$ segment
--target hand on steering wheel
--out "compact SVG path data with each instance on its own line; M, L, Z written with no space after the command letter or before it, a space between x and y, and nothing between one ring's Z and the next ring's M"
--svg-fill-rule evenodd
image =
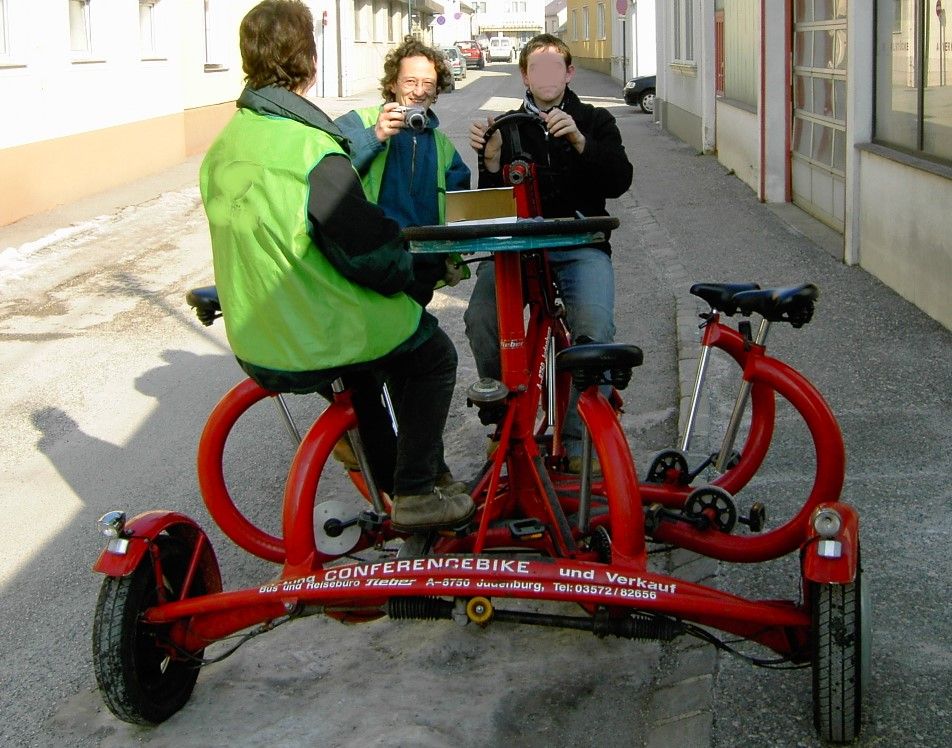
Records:
M544 130L546 129L545 122L537 115L527 112L515 112L496 118L489 116L485 125L478 121L473 122L470 129L470 145L477 152L480 163L488 171L492 173L498 172L501 166L500 161L501 157L502 139L499 129L505 125L523 122L534 122Z

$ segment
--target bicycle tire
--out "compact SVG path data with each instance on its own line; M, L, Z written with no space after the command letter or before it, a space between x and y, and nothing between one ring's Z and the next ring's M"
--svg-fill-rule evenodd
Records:
M198 663L181 658L171 658L159 641L169 625L143 624L140 619L143 612L157 603L154 569L150 553L146 554L133 572L126 577L105 577L96 605L92 637L94 670L99 689L109 710L119 719L132 724L151 725L161 723L183 707L190 697L198 676ZM189 555L184 541L170 536L159 536L157 541L168 599L178 599L187 571ZM203 574L195 574L190 597L205 594ZM190 654L198 660L205 653L203 649Z

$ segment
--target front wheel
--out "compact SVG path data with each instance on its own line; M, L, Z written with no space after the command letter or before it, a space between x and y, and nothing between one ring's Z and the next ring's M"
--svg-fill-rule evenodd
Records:
M862 570L860 565L853 583L847 584L823 584L811 583L811 603L813 626L813 646L812 659L814 722L822 740L839 743L848 743L854 740L860 730L862 711L862 698L870 673L870 612L869 595L862 579Z
M655 92L653 89L649 89L642 94L639 101L639 105L643 112L647 114L654 114L655 96Z
M106 705L117 718L133 724L150 725L162 722L184 706L191 694L198 676L199 662L205 650L185 654L175 651L167 641L168 625L145 624L141 619L143 612L159 603L158 589L161 585L166 601L176 600L180 597L189 559L186 544L180 539L162 535L156 539L162 573L161 581L157 583L152 557L148 553L133 573L125 577L107 577L103 582L96 606L92 639L95 676ZM188 597L206 593L203 574L195 574Z

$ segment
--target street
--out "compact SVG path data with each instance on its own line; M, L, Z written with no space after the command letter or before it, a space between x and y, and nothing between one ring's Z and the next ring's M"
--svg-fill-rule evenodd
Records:
M219 324L204 329L184 303L185 290L213 282L207 228L196 185L178 172L165 188L103 214L92 212L28 236L35 222L0 228L0 378L4 427L0 464L0 669L0 744L5 745L355 745L664 745L669 729L684 746L818 746L811 713L810 670L768 671L700 647L599 639L580 632L497 624L484 630L442 622L378 622L351 627L317 616L281 627L203 671L187 707L163 725L147 730L116 721L99 698L91 666L90 631L100 577L88 570L103 544L94 520L106 510L174 509L193 516L209 534L228 589L272 578L277 568L240 551L211 524L195 483L195 446L206 416L221 395L242 377ZM860 508L864 569L874 595L873 672L861 745L936 747L952 743L952 622L948 617L952 499L952 334L857 268L844 266L767 207L710 156L699 156L621 101L620 83L580 70L573 87L588 102L612 108L636 170L633 188L608 208L622 223L612 239L616 284L616 340L641 346L646 360L631 379L623 421L641 475L654 452L677 443L680 358L677 305L695 306L686 288L695 281L758 281L762 286L814 282L822 289L815 319L800 331L779 324L771 334L770 349L814 380L840 421L849 457L844 499ZM229 443L226 468L241 505L270 532L279 532L282 482L294 450L269 405L262 403ZM474 475L484 458L485 430L465 403L465 388L477 378L461 322L471 286L465 283L436 295L431 308L460 351L458 385L446 432L447 461L458 475ZM813 467L808 435L789 409L780 408L773 450L749 490L768 505L768 521L784 521L809 489ZM471 119L517 107L523 93L515 65L495 64L470 75L435 105L442 127L475 172L475 157L466 142ZM752 566L714 565L715 586L753 597L797 598L797 559ZM733 371L719 363L710 400L711 423L724 423L733 401ZM317 396L289 398L297 423L306 424L324 408ZM333 116L374 99L334 102ZM689 660L705 666L679 680Z

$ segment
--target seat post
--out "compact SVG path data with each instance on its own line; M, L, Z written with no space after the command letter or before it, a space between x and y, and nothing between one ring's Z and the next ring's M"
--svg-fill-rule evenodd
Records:
M377 486L357 427L348 430L347 435L359 465L365 485L370 496L375 510L380 514L386 514L387 510ZM332 390L335 395L344 393L346 388L341 378L336 378L332 384Z
M741 384L714 467L717 472L723 473L730 458L745 409L748 401L751 388L751 384L747 379L742 379ZM763 317L758 328L757 333L753 342L759 346L763 346L766 342L771 322Z
M277 393L274 397L274 404L285 425L288 432L293 442L298 445L301 443L301 436L293 420L284 397L281 393Z

